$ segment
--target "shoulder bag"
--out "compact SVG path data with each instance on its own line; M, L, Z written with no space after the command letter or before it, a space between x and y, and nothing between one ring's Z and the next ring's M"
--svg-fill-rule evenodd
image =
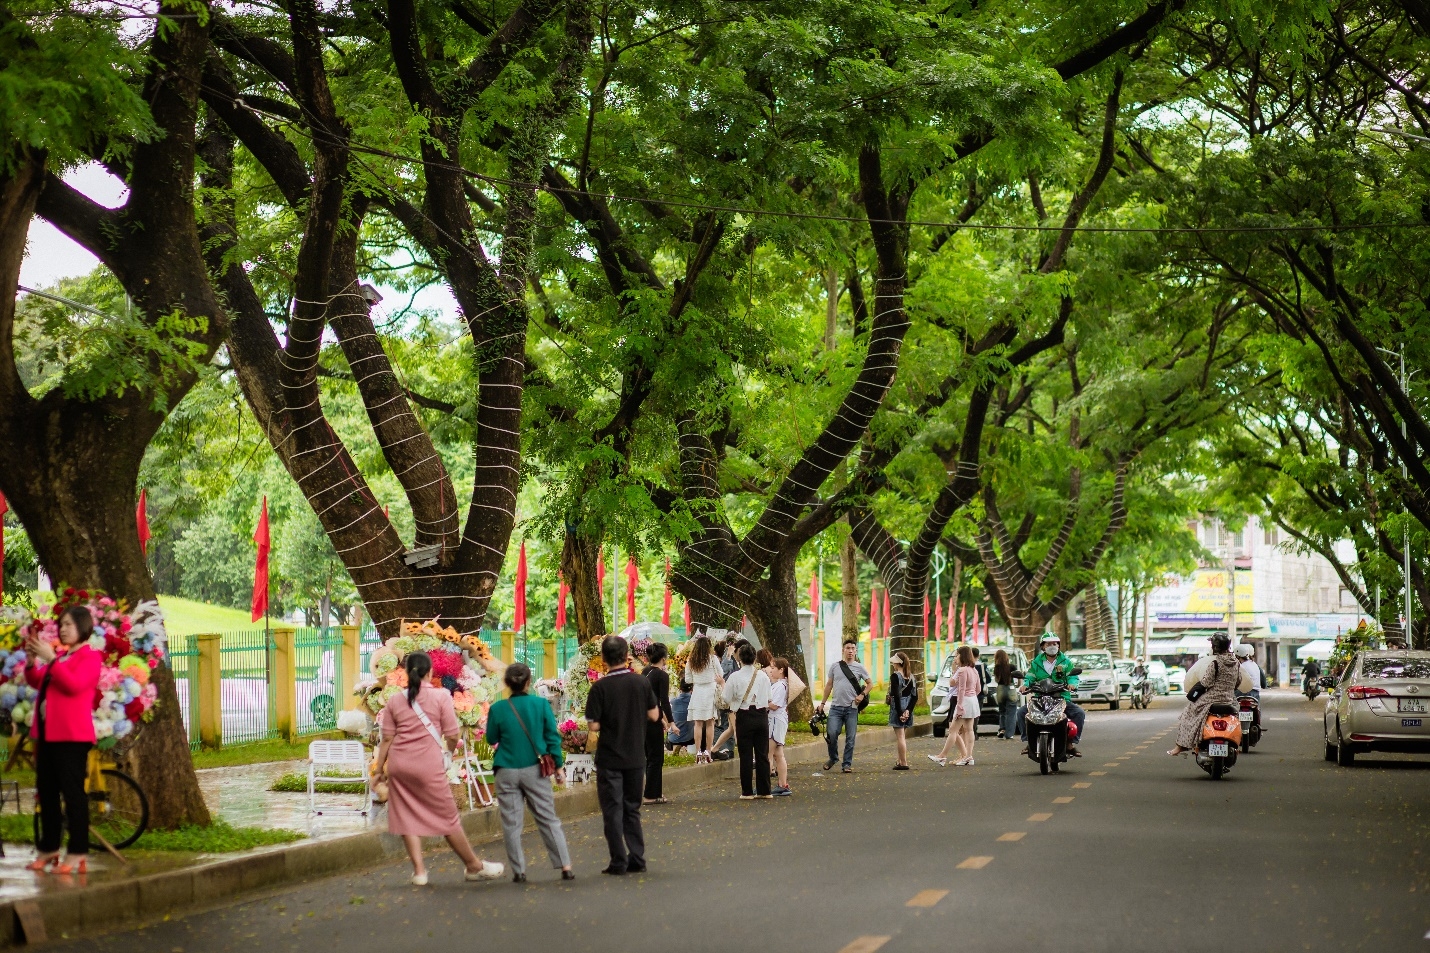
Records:
M854 688L857 699L862 694L862 700L858 702L857 707L860 712L864 711L868 706L870 702L870 698L854 675L848 664L841 660L839 663L842 673Z
M423 710L418 702L414 700L410 703L410 707L437 744L443 756L443 765L444 771L450 770L452 763L452 755L443 741L440 731Z
M515 703L515 699L511 699L508 703L523 733L537 755L541 778L546 778L554 776L558 770L554 758L551 754L541 752L527 729Z

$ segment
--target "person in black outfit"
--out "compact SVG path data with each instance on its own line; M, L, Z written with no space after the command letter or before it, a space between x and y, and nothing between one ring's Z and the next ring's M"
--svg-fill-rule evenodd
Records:
M646 764L644 803L666 803L663 793L663 767L665 752L665 731L675 722L669 696L670 679L665 665L669 650L663 643L655 642L647 650L647 666L642 674L650 683L661 713L660 721L646 725L645 754Z
M607 636L602 640L601 653L609 671L591 687L585 711L589 730L599 734L595 759L597 769L597 793L604 820L604 831L611 857L610 865L601 872L614 875L646 871L646 862L640 814L645 765L645 724L659 721L661 711L649 681L634 674L629 666L629 644L618 636Z

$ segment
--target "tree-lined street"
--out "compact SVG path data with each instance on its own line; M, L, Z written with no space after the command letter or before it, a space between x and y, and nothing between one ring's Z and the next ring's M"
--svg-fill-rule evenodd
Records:
M1362 758L1351 770L1321 760L1320 706L1288 692L1272 692L1265 709L1269 734L1218 784L1189 762L1164 755L1180 701L1162 698L1148 712L1090 712L1086 755L1057 776L1042 777L1012 742L980 739L976 767L938 769L923 756L936 748L933 738L913 742L914 771L891 772L891 749L861 750L854 775L811 776L818 766L791 772L795 797L767 802L738 802L734 783L704 789L645 812L651 872L615 879L597 874L605 859L598 816L567 823L579 880L564 884L545 865L539 838L528 833L525 846L534 866L529 884L465 885L450 858L435 864L431 888L411 888L404 864L318 882L126 933L68 945L64 949L108 951L436 950L477 945L483 949L672 950L922 951L955 947L1036 951L1134 950L1423 951L1430 926L1430 804L1426 761L1392 755Z

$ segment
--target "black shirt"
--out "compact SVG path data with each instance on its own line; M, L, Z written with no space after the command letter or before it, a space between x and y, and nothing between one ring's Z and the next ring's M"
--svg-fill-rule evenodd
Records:
M673 723L674 719L669 696L670 682L668 672L652 666L646 668L642 674L649 681L661 712L667 720Z
M627 770L645 767L645 726L649 721L647 713L659 706L649 680L634 675L628 669L610 673L600 679L591 687L585 712L587 720L597 722L600 726L595 762L598 767L616 770Z

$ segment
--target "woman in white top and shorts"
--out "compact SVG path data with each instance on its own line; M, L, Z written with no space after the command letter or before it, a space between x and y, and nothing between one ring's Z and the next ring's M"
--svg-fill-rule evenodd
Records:
M788 716L789 664L784 657L776 657L772 661L768 670L771 681L769 704L768 727L770 739L770 761L776 773L776 786L771 792L774 797L790 796L787 773L787 763L784 750L789 722Z
M980 683L972 648L966 645L960 647L957 652L958 662L950 688L956 695L956 705L950 730L939 756L929 755L929 759L940 765L945 765L952 745L956 743L964 757L953 763L959 766L974 766L973 750L976 739L976 723L981 713L978 698Z
M694 724L694 737L697 753L697 763L708 763L712 761L708 746L714 738L715 698L717 687L723 687L724 681L709 637L703 634L697 637L685 667L685 681L693 686L687 719Z

